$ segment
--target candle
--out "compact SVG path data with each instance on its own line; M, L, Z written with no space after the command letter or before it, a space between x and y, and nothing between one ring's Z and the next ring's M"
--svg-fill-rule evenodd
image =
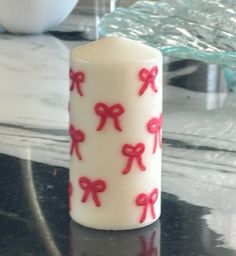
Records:
M69 208L71 217L74 221L91 228L107 230L121 230L132 229L146 226L157 220L160 215L161 189L162 116L162 55L158 50L133 40L115 37L102 39L71 50L70 83L70 101L69 105L70 117L70 123L69 132L71 140L70 147L70 179L68 187L69 195Z

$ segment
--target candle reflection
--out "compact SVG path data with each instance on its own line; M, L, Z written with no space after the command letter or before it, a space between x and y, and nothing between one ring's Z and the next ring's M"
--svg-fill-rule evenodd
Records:
M149 239L148 241L144 238L146 237L140 236L140 244L142 248L142 250L140 254L138 255L141 256L155 256L159 255L158 252L158 247L156 245L156 231L153 231L151 235L150 241Z
M70 226L70 256L77 256L81 255L86 256L106 256L111 255L116 256L138 256L160 256L160 223L159 221L145 228L133 230L123 231L101 231L89 229L81 226L71 221Z

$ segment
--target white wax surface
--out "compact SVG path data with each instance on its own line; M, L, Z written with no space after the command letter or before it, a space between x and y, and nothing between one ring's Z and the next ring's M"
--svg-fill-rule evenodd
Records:
M148 46L140 42L139 42L125 38L113 37L107 37L91 43L72 49L71 54L72 58L76 61L90 62L94 63L108 63L106 62L118 63L122 62L127 63L131 62L132 63L147 61L151 61L155 59L162 59L162 56L160 52L154 48Z
M137 228L148 225L158 219L160 215L161 167L161 149L158 145L154 155L153 150L154 135L147 132L146 123L153 117L159 117L162 112L162 57L160 52L152 48L131 40L120 38L106 38L71 51L71 68L76 72L80 71L84 73L86 79L81 84L82 96L74 89L70 95L70 123L85 133L85 141L78 143L83 160L78 160L77 156L73 153L70 163L70 181L73 186L73 193L71 197L71 218L83 225L98 229L116 230ZM115 130L112 118L107 118L105 126L100 132L96 130L101 118L94 112L94 105L99 102L104 103L108 106L118 103L124 107L125 111L119 118L122 131ZM93 181L101 178L106 184L106 191L97 194L102 204L97 208L90 193L86 202L81 202L84 191L78 184L79 177L86 177ZM135 158L130 172L125 175L121 173L126 165L128 158L121 153L122 147L126 143L134 145L141 143L145 143L145 150L142 156L142 161L146 167L146 171L141 171ZM140 218L144 210L144 206L137 206L134 199L141 193L150 194L155 187L159 190L159 197L154 205L155 219L151 215L151 205L147 206L147 213L145 221L140 224ZM138 74L142 68L149 70L154 66L158 66L158 73L155 82L158 92L154 92L149 85L141 97L138 93L143 83L139 78Z

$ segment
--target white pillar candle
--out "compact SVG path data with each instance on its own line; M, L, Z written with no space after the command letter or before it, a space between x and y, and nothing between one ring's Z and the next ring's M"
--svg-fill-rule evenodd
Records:
M97 229L116 230L133 229L149 225L158 219L160 215L161 189L161 155L162 141L161 137L162 117L162 55L158 50L132 40L121 38L105 38L71 50L70 87L70 124L71 148L69 194L69 202L70 214L73 220L85 226Z

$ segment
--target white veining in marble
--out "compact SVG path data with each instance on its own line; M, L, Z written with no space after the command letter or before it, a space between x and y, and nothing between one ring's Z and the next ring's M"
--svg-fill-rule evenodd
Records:
M205 217L210 228L223 235L227 246L236 248L236 242L228 235L229 231L214 223L218 220L224 226L224 213L231 214L232 222L236 212L235 206L236 198L236 107L235 94L216 93L208 94L190 91L170 86L164 86L164 143L163 166L163 191L169 192L190 203L211 208L213 212ZM68 167L68 138L67 134L68 120L67 104L68 100L68 66L69 48L80 43L71 42L65 43L49 35L33 36L14 36L3 34L0 39L0 152L23 158L60 166ZM232 226L230 232L235 235L235 227Z
M4 123L41 128L56 129L56 128L65 129L66 125L67 112L66 110L68 94L68 83L67 79L68 69L68 58L69 50L61 41L53 37L44 35L40 36L16 36L2 35L0 42L0 65L1 89L0 97L1 107L0 109L1 123Z

